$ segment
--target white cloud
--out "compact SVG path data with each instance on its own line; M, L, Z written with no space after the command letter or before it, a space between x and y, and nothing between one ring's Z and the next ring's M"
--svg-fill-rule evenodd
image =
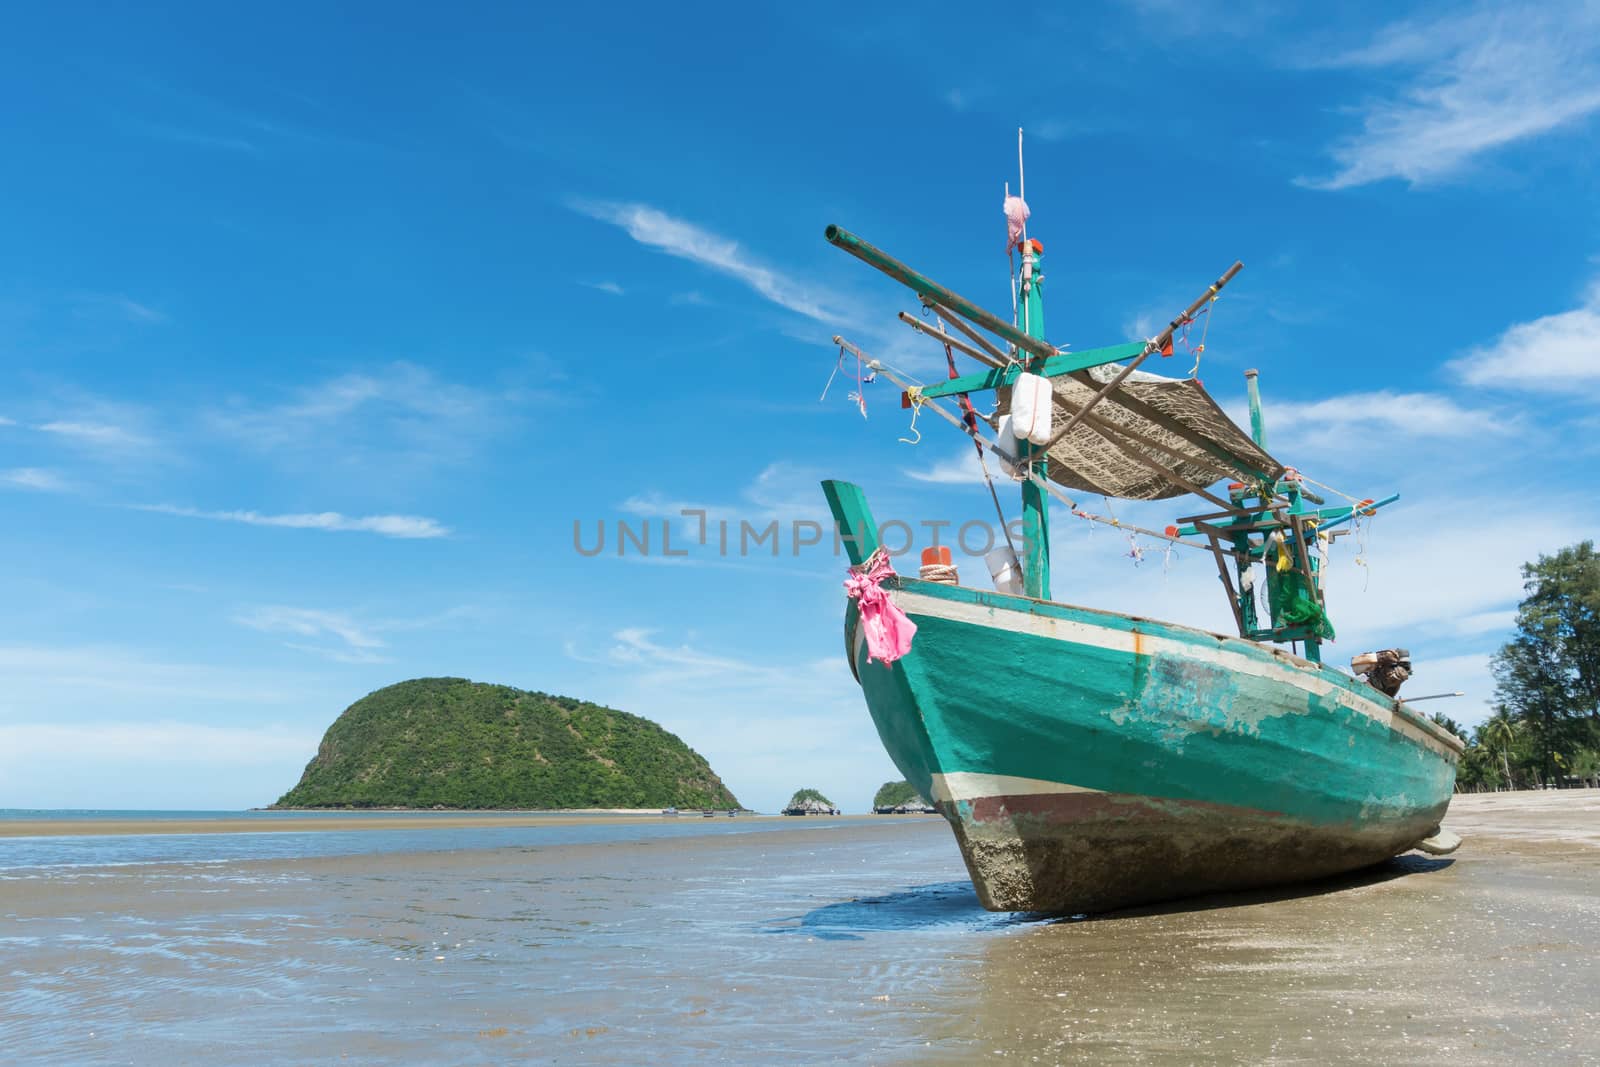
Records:
M260 605L241 610L231 617L234 623L261 632L301 639L284 642L285 647L313 654L333 662L362 665L393 662L393 658L380 651L388 646L379 633L410 632L434 628L473 615L476 610L469 606L457 606L430 616L359 621L348 613L279 605Z
M0 471L0 485L47 492L61 492L68 489L67 483L52 471L38 468L14 468Z
M917 469L903 468L901 473L918 482L946 485L963 485L984 484L984 472L975 449L969 446L961 449L956 455L937 461L928 467ZM990 474L998 480L1006 480L995 461L990 460Z
M106 423L66 420L60 420L42 424L37 427L40 431L59 436L77 443L100 449L113 450L138 449L147 447L152 443L147 437L121 426Z
M1464 408L1445 395L1433 393L1399 393L1381 390L1369 393L1350 393L1311 402L1273 401L1266 411L1269 444L1278 445L1280 426L1294 447L1314 450L1349 447L1356 443L1384 446L1417 439L1453 440L1502 435L1510 428L1510 419L1488 411ZM1234 419L1242 426L1248 426L1248 419Z
M251 510L210 511L169 505L138 505L135 510L185 517L241 523L249 525L343 532L366 532L388 537L406 539L427 539L448 537L452 530L432 518L402 515L347 516L337 512L266 514Z
M0 426L12 426L16 425L15 420L4 416L0 416Z
M384 642L342 613L273 605L256 607L233 617L233 622L268 633L283 633L310 638L334 635L350 648L369 649L382 647Z
M812 468L786 461L768 463L740 492L740 501L730 504L719 504L670 498L654 490L630 496L620 505L620 509L631 514L672 519L683 518L698 531L699 516L685 517L683 513L690 510L703 511L707 522L771 521L815 520L826 513L820 488L821 474Z
M1409 76L1394 94L1361 105L1362 130L1329 149L1339 169L1329 177L1301 180L1312 188L1341 189L1398 177L1415 186L1449 177L1482 153L1577 124L1600 109L1600 7L1579 2L1486 5L1464 12L1455 8L1385 26L1366 47L1315 62L1309 65L1353 70L1405 70Z
M597 282L580 282L583 286L599 291L618 296L625 295L625 291L623 287L614 281L605 280Z
M1581 307L1510 326L1490 344L1473 349L1447 366L1469 385L1564 393L1600 384L1600 283L1591 284Z
M668 254L691 261L740 281L774 304L819 322L837 324L849 317L838 309L839 299L821 289L785 275L759 262L736 242L645 204L576 200L570 206L581 213L623 229L633 240Z
M465 460L485 438L505 427L507 399L479 388L443 381L426 369L402 361L368 372L352 372L299 390L289 402L262 407L238 403L205 413L204 420L211 431L262 452L299 457L319 470L335 467L359 467L392 473L404 465L419 466Z

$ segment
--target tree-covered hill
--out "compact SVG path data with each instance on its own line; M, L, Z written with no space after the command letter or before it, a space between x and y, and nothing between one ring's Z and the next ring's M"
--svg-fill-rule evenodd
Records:
M833 802L818 790L811 788L802 788L794 793L787 807L798 808L809 802L815 802L829 808L837 807Z
M674 735L647 719L575 699L452 678L427 678L403 682L377 691L349 706L330 727L298 784L278 801L278 807L418 807L551 809L572 808L739 807L738 802L703 758Z
M873 802L874 809L895 807L913 801L921 801L922 799L914 788L907 781L885 782L876 793Z

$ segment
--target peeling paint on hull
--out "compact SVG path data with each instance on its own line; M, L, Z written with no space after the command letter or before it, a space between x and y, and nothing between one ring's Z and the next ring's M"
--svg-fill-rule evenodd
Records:
M1438 826L1453 788L1459 741L1347 675L1265 646L1182 627L1063 605L901 579L892 595L919 627L911 652L891 666L866 662L864 648L854 640L854 665L880 736L899 769L950 820L983 905L995 910L1099 910L1193 894L1309 879L1373 864L1408 849Z

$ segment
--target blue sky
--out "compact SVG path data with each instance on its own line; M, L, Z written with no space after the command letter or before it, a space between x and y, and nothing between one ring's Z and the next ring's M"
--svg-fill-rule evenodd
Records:
M1358 545L1341 540L1329 578L1339 661L1368 647L1410 646L1419 690L1469 689L1469 699L1436 705L1475 722L1491 693L1486 658L1507 637L1522 561L1592 534L1600 391L1600 240L1594 152L1600 97L1600 12L1593 4L1309 6L1138 1L1016 21L928 9L880 14L869 5L511 12L476 6L34 6L13 11L0 52L0 531L0 806L238 807L269 802L293 782L336 712L368 691L411 676L449 674L580 696L656 718L706 755L745 803L770 810L802 785L859 809L892 771L842 661L840 563L825 551L660 557L659 528L686 507L753 524L824 518L817 480L845 476L866 487L882 519L985 518L989 503L961 438L928 419L914 448L889 384L868 385L865 422L837 384L821 404L837 331L914 376L942 377L942 358L893 319L912 299L820 238L838 222L992 308L1004 307L1002 183L1016 180L1015 129L1026 128L1030 234L1044 241L1051 340L1086 347L1145 337L1237 257L1247 268L1216 306L1200 377L1237 411L1246 367L1261 368L1273 452L1322 481L1360 495L1405 494ZM1056 597L1225 629L1229 618L1208 561L1150 547L1137 566L1122 535L1056 516ZM574 523L654 525L653 557L574 552ZM1160 527L1183 503L1117 509Z

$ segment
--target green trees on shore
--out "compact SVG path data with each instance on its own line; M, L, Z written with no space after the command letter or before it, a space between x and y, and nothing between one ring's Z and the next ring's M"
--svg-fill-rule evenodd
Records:
M1600 560L1591 541L1585 541L1523 566L1525 596L1518 606L1515 634L1494 657L1496 713L1476 728L1457 775L1463 789L1525 788L1549 784L1600 783Z

